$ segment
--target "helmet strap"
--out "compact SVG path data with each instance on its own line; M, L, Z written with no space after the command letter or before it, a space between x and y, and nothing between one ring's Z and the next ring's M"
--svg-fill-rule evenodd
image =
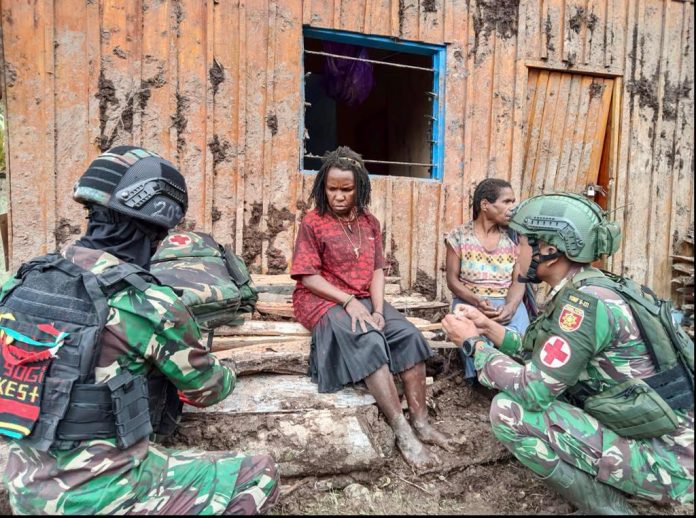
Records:
M518 281L522 283L527 283L538 284L542 282L537 275L538 265L556 258L563 254L557 250L550 254L542 255L540 249L538 240L533 237L528 237L528 242L532 248L532 258L526 276L518 275Z

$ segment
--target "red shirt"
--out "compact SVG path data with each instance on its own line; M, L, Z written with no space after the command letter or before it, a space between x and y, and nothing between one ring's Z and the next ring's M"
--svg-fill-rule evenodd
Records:
M360 297L368 297L374 271L384 267L382 240L379 221L372 215L368 213L359 216L351 223L352 233L348 229L348 224L339 222L333 215L327 213L322 218L314 208L306 214L301 223L297 237L290 274L297 282L293 295L293 307L296 320L310 330L314 327L324 313L337 303L314 294L302 285L301 276L319 274L331 284L345 292ZM359 255L356 259L354 248L359 246Z

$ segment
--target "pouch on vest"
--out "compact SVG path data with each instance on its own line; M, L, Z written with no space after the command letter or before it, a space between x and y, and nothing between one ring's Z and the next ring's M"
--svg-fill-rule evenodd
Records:
M151 430L147 408L147 394L144 376L135 376L135 380L118 377L119 382L112 382L112 387L95 383L95 366L101 350L101 333L106 324L109 312L108 296L128 287L143 291L155 280L147 271L128 263L122 263L95 274L72 263L58 254L48 254L28 261L18 269L13 283L5 292L0 304L0 311L3 340L3 378L10 376L28 381L41 378L39 412L26 410L25 415L3 414L14 427L15 435L9 435L28 446L44 452L52 448L72 449L77 441L99 438L116 438L121 446L147 437ZM20 394L18 386L9 384L9 378L2 386L4 393ZM40 368L32 374L20 370L24 366L34 365ZM25 361L17 366L17 359Z
M209 346L212 338L212 330L221 325L240 325L243 321L242 314L253 312L257 299L257 294L243 260L234 254L230 249L219 244L208 234L200 232L180 232L172 231L164 240L154 255L151 262L151 271L161 283L171 287L181 295L182 300L189 309L202 330L209 332Z
M600 286L610 289L619 295L629 307L648 351L656 372L653 376L643 379L648 390L655 391L654 398L659 398L670 408L676 410L690 410L694 403L694 343L680 327L675 324L671 312L671 301L661 299L650 289L631 280L611 273L592 269L588 269L576 275L573 280L575 284ZM580 392L587 391L581 387Z
M632 378L617 385L587 398L584 405L584 410L589 414L621 436L632 439L640 439L655 438L674 431L678 425L678 418L670 406L653 390L640 379Z
M27 326L23 330L33 336L28 336L18 331L19 323L15 323L14 329L3 326L4 318L0 323L0 346L2 350L0 356L0 434L16 439L21 439L31 434L40 415L42 396L46 373L52 359L63 344L67 334L59 332L49 325Z

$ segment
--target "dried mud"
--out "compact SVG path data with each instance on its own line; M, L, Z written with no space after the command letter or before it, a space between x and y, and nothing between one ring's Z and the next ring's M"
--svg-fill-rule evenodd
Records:
M266 118L266 124L270 131L272 136L276 135L278 131L278 120L277 115L273 113L269 113Z
M266 217L266 231L260 231L261 219L263 215L262 204L257 202L252 204L251 215L243 230L243 242L242 257L252 273L260 273L260 266L254 264L257 257L261 254L263 241L268 240L267 256L269 273L276 274L285 272L287 268L287 259L280 250L274 247L275 237L280 233L287 230L290 224L295 221L295 215L286 207L279 209L272 205L268 209ZM283 269L279 268L284 264Z
M477 55L480 44L482 40L487 40L491 33L495 32L499 38L506 40L517 35L518 29L519 8L520 0L500 0L492 2L486 2L482 0L476 0L473 15L474 41L469 54L475 57L482 57Z
M118 106L119 103L115 93L115 87L113 81L106 79L103 68L100 72L98 83L98 91L95 95L99 102L100 135L97 143L102 153L112 147L112 144L116 136L116 132L113 132L111 136L106 136L106 127L109 119L108 110L110 106Z
M213 165L214 171L218 164L224 161L228 158L228 153L231 148L231 144L224 138L221 143L218 135L216 133L208 144L208 147L211 152L213 160Z
M445 369L428 389L428 403L431 421L437 428L458 438L458 450L452 454L431 446L443 463L440 470L418 475L406 464L398 453L394 453L384 465L371 471L355 472L328 477L287 478L282 480L281 498L269 514L494 514L501 515L522 514L526 515L537 514L562 515L574 512L575 508L542 483L534 474L515 459L492 435L488 414L493 392L479 385L472 388L459 373L461 366L455 352L450 352L445 359ZM692 515L693 504L678 506L659 506L632 498L630 502L640 514L663 514Z
M386 259L387 267L386 276L400 276L400 270L399 263L394 253L397 251L397 245L395 240L392 235L391 242L391 252L387 253L385 259Z
M209 70L209 77L211 84L213 92L214 97L217 93L220 85L225 79L224 67L219 63L217 59L214 59L212 64Z
M435 279L420 269L417 269L416 279L412 286L412 290L421 294L429 300L433 300L436 298L437 290L437 284Z
M590 86L589 91L590 99L598 97L602 95L605 89L605 85L602 84L597 82L593 82Z
M437 0L422 0L421 6L422 5L423 12L428 13L436 13L438 9L438 7Z
M82 230L80 226L71 224L70 220L66 218L61 218L56 226L54 233L55 241L58 246L63 244L71 240L75 236L81 234Z
M182 154L186 143L184 133L188 123L186 115L189 105L189 99L178 92L176 94L176 113L171 118L171 125L176 128L177 136L177 152L180 156Z

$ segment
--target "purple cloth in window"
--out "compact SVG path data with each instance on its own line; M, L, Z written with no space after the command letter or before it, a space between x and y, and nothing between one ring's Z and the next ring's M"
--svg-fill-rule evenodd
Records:
M331 57L326 57L324 64L325 87L328 95L337 101L345 103L351 106L362 104L371 92L374 85L373 67L371 63ZM322 41L323 50L328 53L365 59L369 57L366 47L328 41Z

